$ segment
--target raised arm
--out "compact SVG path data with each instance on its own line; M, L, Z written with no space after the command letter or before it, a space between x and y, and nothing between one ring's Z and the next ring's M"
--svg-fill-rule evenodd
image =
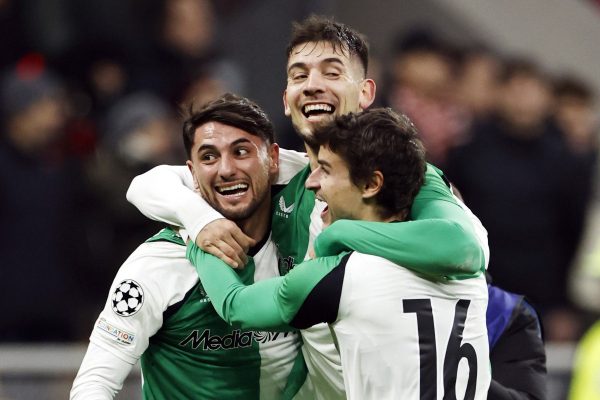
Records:
M425 182L415 200L411 209L411 221L399 223L385 223L343 220L336 221L317 238L314 248L317 256L324 256L337 254L342 251L353 250L386 258L405 267L430 276L444 276L450 278L461 278L477 275L486 269L489 252L487 242L487 233L479 221L461 201L456 198L442 177L442 172L428 164Z

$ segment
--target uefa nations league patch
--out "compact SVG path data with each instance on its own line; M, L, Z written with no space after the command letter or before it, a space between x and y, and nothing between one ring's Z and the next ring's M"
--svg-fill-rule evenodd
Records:
M142 306L144 299L143 291L140 285L134 280L127 279L121 282L114 291L111 298L112 302L112 309L117 315L125 317L131 316L138 312Z

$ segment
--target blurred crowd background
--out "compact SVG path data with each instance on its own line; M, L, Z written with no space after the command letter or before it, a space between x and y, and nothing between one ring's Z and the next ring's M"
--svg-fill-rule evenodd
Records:
M180 107L190 102L201 103L229 90L248 96L264 105L277 126L278 140L284 147L302 149L279 103L285 84L285 45L291 21L301 19L312 12L353 17L359 22L337 18L364 31L379 21L360 19L360 12L337 11L361 2L303 1L278 2L253 0L0 0L0 219L3 225L0 236L0 342L55 342L86 341L117 268L137 245L160 229L126 202L125 193L132 178L158 164L183 164L185 159L180 137ZM527 296L542 314L547 340L575 342L600 315L600 213L597 168L599 121L597 87L573 71L552 68L537 57L503 51L478 36L458 41L430 24L404 18L387 30L394 33L373 43L372 75L378 83L377 103L407 114L419 129L431 162L444 169L488 230L491 255L489 271L498 286ZM393 14L441 2L398 1ZM600 6L594 1L578 0L594 11L600 25Z

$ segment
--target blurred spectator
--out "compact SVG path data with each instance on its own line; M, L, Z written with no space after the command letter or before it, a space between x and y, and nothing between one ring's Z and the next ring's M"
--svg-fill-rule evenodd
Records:
M234 93L243 93L245 90L245 85L238 72L233 65L225 61L217 61L209 63L190 77L190 81L178 98L177 104L188 104L192 103L200 105L208 102L227 92Z
M91 228L94 239L92 248L95 259L100 260L105 269L107 279L112 279L115 270L135 247L158 231L163 226L149 221L127 202L125 195L127 188L133 177L159 164L179 164L185 159L177 126L171 109L161 99L150 93L139 92L128 95L114 105L108 112L102 126L102 139L95 156L87 166L88 177L98 205L95 215L95 222Z
M89 312L87 284L82 284L89 258L84 231L87 219L85 214L86 200L82 182L80 165L65 153L63 143L64 131L68 118L63 86L56 76L46 69L43 58L38 55L30 55L19 62L17 66L5 72L0 80L0 105L2 113L2 133L0 143L0 218L5 226L0 235L0 252L2 259L2 278L0 282L0 309L3 315L0 341L65 341L85 338L85 333L79 329L89 322Z
M238 87L243 94L243 74L240 68L233 62L223 57L220 53L216 42L217 20L212 2L208 0L162 0L162 8L158 16L155 38L155 48L148 65L145 77L146 82L141 87L157 93L166 100L174 103L182 100L182 94L200 74L206 75L212 68L215 77L214 68L217 64L223 71L219 78L231 79L231 84Z
M578 155L581 162L591 167L592 181L591 188L594 194L586 221L585 233L573 267L570 285L570 294L572 299L582 308L590 312L591 316L597 319L600 315L600 164L598 160L598 116L595 110L596 104L592 91L583 83L574 79L564 79L557 82L555 93L557 97L557 120L569 133L569 141L573 152Z
M76 106L79 114L89 118L94 124L101 120L109 108L129 91L132 85L131 80L131 61L126 53L126 49L116 43L99 41L81 43L73 48L61 58L60 69L70 77L72 89L77 95L79 102Z
M497 113L476 124L472 129L470 142L455 150L451 155L447 169L448 176L462 192L466 202L480 218L488 231L491 252L489 269L498 284L508 290L527 295L540 310L549 340L574 340L580 333L579 319L569 306L566 294L567 269L571 262L580 237L587 203L589 199L589 186L579 184L580 165L570 153L561 137L547 121L550 110L550 88L548 80L537 66L523 59L507 63L500 81Z
M420 137L426 147L428 161L441 167L445 164L448 151L459 141L464 133L466 120L465 116L457 106L454 98L456 71L452 50L449 45L436 38L432 33L425 31L416 31L401 39L396 46L392 67L391 77L392 81L387 97L387 101L390 107L408 115L419 131Z
M475 47L465 51L461 57L460 70L457 85L457 99L460 105L462 105L468 113L471 119L481 119L486 117L496 110L499 78L502 66L501 60L491 52L481 47Z
M576 78L570 77L564 77L557 80L554 85L555 119L561 131L565 136L566 142L573 153L581 155L595 156L597 152L598 140L598 117L595 111L595 104L593 94L588 85Z

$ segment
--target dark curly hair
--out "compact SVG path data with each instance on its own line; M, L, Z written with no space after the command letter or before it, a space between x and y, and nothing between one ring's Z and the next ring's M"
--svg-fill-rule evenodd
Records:
M380 171L385 178L381 191L376 195L375 200L380 209L381 217L386 218L408 212L416 195L424 181L426 166L424 147L418 138L416 129L410 120L404 115L398 114L389 108L377 108L366 111L339 116L329 124L318 127L314 133L314 143L325 147L342 158L348 166L350 178L354 185L361 185L369 179L374 171Z
M346 25L335 21L334 19L318 15L312 15L300 22L293 22L292 29L291 38L286 50L287 57L290 57L294 48L299 45L311 42L326 42L330 43L336 52L338 48L343 52L347 52L349 56L358 56L364 69L365 76L368 70L369 54L369 47L366 38L357 31Z
M183 141L187 156L191 159L191 152L194 142L195 132L198 127L208 122L217 122L243 130L251 134L262 138L269 145L274 143L274 129L272 123L265 112L254 102L244 97L229 93L227 93L207 103L197 110L194 109L194 105L190 104L185 116L183 124Z

